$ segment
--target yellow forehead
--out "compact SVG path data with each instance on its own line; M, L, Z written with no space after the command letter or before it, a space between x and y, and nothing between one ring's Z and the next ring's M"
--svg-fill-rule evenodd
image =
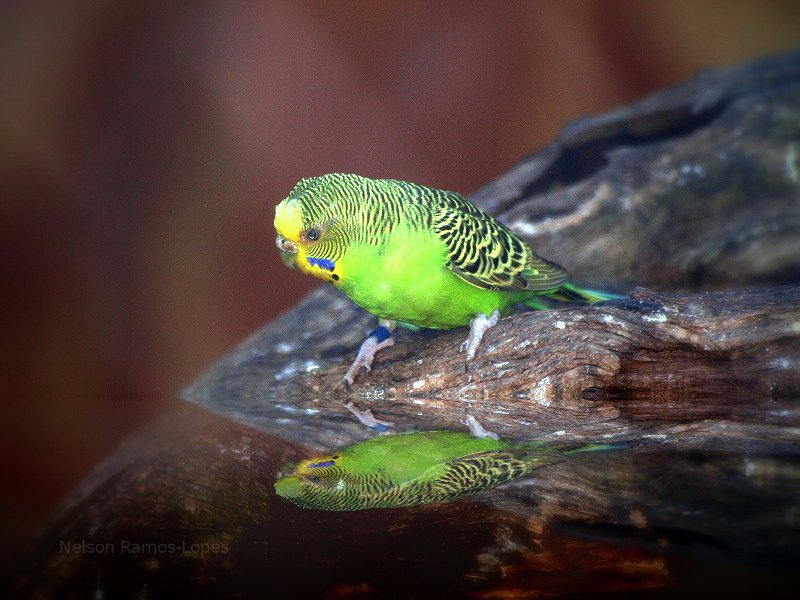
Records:
M303 228L301 210L297 199L284 199L276 208L274 223L275 228L278 233L288 240L295 242L299 242L300 233Z

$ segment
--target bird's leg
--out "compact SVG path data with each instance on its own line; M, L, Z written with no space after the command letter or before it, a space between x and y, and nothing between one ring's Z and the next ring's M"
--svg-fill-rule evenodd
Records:
M370 332L368 336L362 344L355 360L352 364L343 378L343 382L348 385L352 385L360 369L370 371L375 354L382 349L394 345L394 340L390 335L396 326L396 322L391 320L379 319L379 326Z
M465 422L469 428L470 433L473 437L482 438L488 437L495 440L499 440L499 436L495 433L485 429L482 425L474 416L467 414Z
M488 318L484 313L480 313L473 318L470 323L470 333L466 341L462 343L459 351L466 351L466 361L469 362L474 356L485 332L499 321L499 313L496 309Z
M343 405L364 425L375 430L380 434L390 432L394 422L381 421L374 417L372 411L368 409L362 410L358 409L351 401Z

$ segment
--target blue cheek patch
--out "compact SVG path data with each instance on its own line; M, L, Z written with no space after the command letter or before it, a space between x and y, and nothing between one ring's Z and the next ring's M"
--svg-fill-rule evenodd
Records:
M380 343L391 337L391 332L386 327L381 325L377 327L369 333L367 337L375 337L379 344Z
M335 267L335 262L327 259L307 257L307 261L310 265L318 267L328 271L333 271Z
M317 463L314 463L307 465L307 468L319 468L326 467L335 466L335 461L331 460L327 461L325 461Z

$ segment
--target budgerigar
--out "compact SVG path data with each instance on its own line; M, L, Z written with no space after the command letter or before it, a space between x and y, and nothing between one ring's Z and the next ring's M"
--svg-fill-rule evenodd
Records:
M518 445L489 437L479 438L465 432L430 431L381 436L353 445L334 454L303 461L282 474L275 484L276 493L301 507L336 511L399 507L448 501L487 489L529 473L535 469L564 459L572 453L609 449L613 446L591 445L571 448L549 446L535 442Z
M375 352L394 343L391 333L398 324L437 329L448 329L470 325L470 334L462 346L468 363L473 357L486 330L520 302L537 309L546 308L540 297L589 302L610 299L611 295L580 289L567 282L567 275L561 267L539 257L509 229L464 199L461 195L396 180L372 179L350 174L331 174L300 181L277 207L274 223L278 234L276 241L284 263L334 284L354 302L379 318L379 326L369 334L343 381L351 385L360 369L370 370Z

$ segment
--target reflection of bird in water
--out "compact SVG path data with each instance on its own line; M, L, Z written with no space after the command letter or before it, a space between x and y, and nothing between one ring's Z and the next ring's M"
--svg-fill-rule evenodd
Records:
M608 449L612 446L592 445L571 448L550 446L537 442L515 444L488 436L480 438L465 432L430 431L381 436L353 445L334 454L302 461L284 473L275 485L276 493L302 507L329 510L352 510L409 506L447 501L493 487L526 474L537 468L562 460L572 453Z

